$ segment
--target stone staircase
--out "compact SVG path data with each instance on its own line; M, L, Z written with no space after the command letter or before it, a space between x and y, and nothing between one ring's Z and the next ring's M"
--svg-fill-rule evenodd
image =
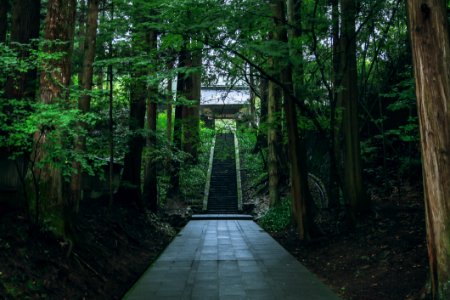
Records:
M233 133L216 134L216 139L212 167L207 206L207 214L234 214L238 213L238 200L237 183L236 164L234 138Z

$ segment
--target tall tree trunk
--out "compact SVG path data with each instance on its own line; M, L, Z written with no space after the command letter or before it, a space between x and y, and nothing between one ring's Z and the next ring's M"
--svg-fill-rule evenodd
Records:
M50 56L55 53L64 53L61 57L52 59L44 62L44 66L40 78L40 97L42 102L46 104L53 104L59 101L68 101L68 89L71 78L71 60L73 44L76 4L76 0L49 0L47 7L48 10L45 23L44 36L46 40L50 42L43 49L44 53ZM38 171L41 181L40 198L52 204L63 204L64 234L69 241L73 242L75 235L74 225L76 213L76 208L70 197L63 197L62 175L61 171L50 164L47 164ZM38 161L43 160L47 154L43 149L45 143L52 143L46 139L46 130L35 133L36 151L41 151L37 156ZM65 43L55 43L55 41L61 41Z
M181 150L183 114L182 113L183 109L182 105L177 103L175 107L174 121L173 140L173 147L176 152ZM168 193L168 197L171 198L175 197L179 194L180 190L180 177L181 165L178 160L172 160L170 171L170 185ZM178 93L178 82L177 84L177 95ZM180 80L180 74L177 79Z
M147 159L145 169L144 184L143 195L144 203L152 212L156 212L158 207L157 173L156 165L151 159ZM158 93L158 85L152 85L150 88L147 107L147 118L149 134L148 135L148 146L150 154L157 148L156 129L157 131L157 119ZM157 48L157 33L151 30L148 35L149 50L156 52Z
M270 205L273 206L280 204L280 180L281 172L280 168L281 164L280 162L281 146L281 124L282 120L281 111L281 100L282 95L280 87L272 81L269 82L268 109L268 115L267 119L268 129L267 135L268 155L268 165L269 187L269 197ZM275 70L278 67L274 63Z
M250 66L249 67L249 82L251 87L250 92L250 127L254 129L255 127L256 129L256 105L255 101L256 97L255 91L256 87L255 76L255 72L254 67Z
M89 93L91 92L93 84L93 64L95 57L96 43L98 22L99 4L99 0L89 0L88 3L87 22L86 27L86 33L83 45L84 45L83 54L83 63L81 81L83 92L78 102L78 109L84 113L88 112L90 108L91 97ZM77 207L81 199L82 171L81 162L74 160L73 165L74 172L71 179L71 183L70 187L71 191L70 196ZM81 154L86 151L86 138L82 131L75 143L75 151ZM79 126L83 129L86 129L86 124L80 122Z
M183 72L178 71L177 79L176 102L174 121L173 142L173 146L176 151L181 151L183 147L183 137L184 109L183 98L186 98L186 90L191 86L190 82L190 77ZM174 160L172 163L170 178L170 187L167 195L171 198L175 197L179 194L180 184L180 177L181 165L178 160ZM190 53L186 50L186 43L179 52L178 65L179 68L184 68L190 66L191 59L190 58Z
M191 139L192 143L190 152L193 157L194 164L198 162L198 154L200 143L200 118L199 114L201 97L202 68L203 50L203 45L198 43L197 44L197 49L195 49L192 55L192 66L197 69L191 74L192 78L192 88L191 99L194 103L190 109L191 125L190 127L192 131L191 135Z
M171 76L168 80L167 85L166 91L167 93L167 107L166 105L167 111L167 126L166 128L167 140L170 145L172 142L172 136L173 116L173 98L172 87L173 81ZM174 66L175 62L171 60L167 65L168 69L172 69Z
M140 71L133 70L130 98L130 105L129 124L130 136L128 142L128 151L125 155L124 160L124 166L119 189L116 195L116 199L123 204L128 205L132 204L134 202L138 207L142 209L143 205L141 189L141 177L142 153L145 142L145 140L140 131L143 129L146 109L147 89L145 80L142 77L146 75ZM130 204L130 198L132 202Z
M130 96L130 107L129 124L130 136L128 142L128 151L125 155L124 160L124 166L120 186L115 198L124 204L129 205L130 198L140 209L144 209L144 205L142 197L141 171L142 165L142 154L145 143L145 139L142 133L145 121L146 105L148 94L147 84L146 80L148 75L148 65L134 64L131 73ZM137 1L133 1L133 20L135 27L132 38L133 53L149 53L149 46L148 41L145 37L146 33L144 28L137 26L148 21L144 3Z
M306 149L304 140L300 138L297 115L296 101L304 101L302 94L300 90L303 83L303 68L301 64L293 70L292 64L290 61L282 71L281 76L281 81L287 86L284 90L284 109L286 117L286 124L288 136L288 145L290 164L290 172L293 216L296 223L299 236L300 239L309 240L311 237L311 231L313 227L312 214L313 203L308 184L308 178ZM302 56L302 52L292 45L297 45L297 39L301 38L302 33L301 20L301 0L289 0L287 13L288 21L291 25L291 30L289 31L290 47L290 55ZM285 8L283 0L277 0L276 11L277 19L281 20L285 19ZM280 41L287 43L288 39L287 32L281 24L278 24L279 28L278 35Z
M41 5L39 0L18 0L14 2L12 9L11 43L11 47L18 51L19 59L27 59L30 55L30 49L37 50L37 43L31 44L32 40L39 38L40 16L40 9ZM8 76L6 84L4 97L7 99L14 99L23 103L22 109L31 110L31 103L34 103L36 94L37 84L37 71L35 67L23 72L17 72L11 76ZM9 122L14 123L17 117L14 112L13 105L8 103L4 107L6 114L10 116ZM31 203L26 190L24 195L25 211L31 221L30 206ZM28 45L27 48L23 48L15 43ZM24 167L21 171L24 177L27 171ZM27 159L30 153L26 153L23 158ZM7 155L15 149L6 150ZM37 219L40 214L36 213ZM23 114L18 115L23 118Z
M40 10L41 4L39 0L16 0L13 5L12 10L11 43L30 44L33 39L37 39L39 37L40 15ZM10 99L22 99L26 98L29 101L35 101L37 72L34 67L26 72L21 72L11 77L8 78L6 88L6 97ZM31 52L27 49L19 48L12 44L12 47L17 48L20 58L28 58ZM37 49L37 45L34 45L33 49Z
M257 133L256 142L253 151L255 153L259 152L261 154L263 161L264 169L268 169L267 163L264 158L264 154L262 149L267 147L267 132L266 127L268 111L268 88L269 82L267 78L261 77L259 84L260 104L260 120Z
M281 89L274 81L269 81L268 85L267 118L267 124L268 128L267 133L268 159L269 193L270 206L274 206L280 204L280 187L282 146L281 148L282 134L281 132L282 128L282 115L281 111L282 95ZM280 12L279 1L276 0L271 3L272 7L274 22L274 28L271 34L271 40L280 41L282 32L284 14L284 10ZM272 69L273 75L278 80L280 80L281 63L279 57L271 57L269 61L270 68Z
M201 45L196 45L195 49L191 50L189 56L191 61L186 61L186 65L196 69L189 73L189 77L185 82L184 92L187 98L191 103L183 106L183 150L191 155L191 159L190 162L195 164L198 160L198 149L200 142L200 138L199 109L201 93L201 78L202 56L202 50Z
M422 153L424 194L425 201L428 249L433 298L441 300L450 299L450 51L449 28L446 10L445 1L439 0L408 0L408 11L416 87L416 92L420 129Z
M86 35L87 29L86 18L88 13L87 10L86 4L86 0L79 0L78 19L79 28L77 33L78 37L79 45L79 50L78 48L81 63L78 67L78 84L81 88L82 86L83 79L83 75L84 69L83 71L84 57L85 47L84 43L85 43L87 37Z
M350 207L350 213L352 224L356 221L358 215L362 213L366 213L370 208L369 198L365 195L362 179L362 173L359 132L358 117L358 101L357 78L356 47L355 16L356 18L356 0L341 0L342 31L341 38L342 51L341 64L343 69L339 72L342 74L341 86L338 93L338 102L342 104L343 113L342 117L344 180L344 196Z
M341 79L339 74L340 70L340 31L339 0L332 0L331 3L332 16L331 14L332 22L332 61L333 65L332 72L332 84L333 90L332 99L330 99L330 145L329 149L330 165L329 180L330 184L329 189L329 207L339 209L340 205L339 192L340 186L339 181L340 175L338 171L338 160L337 156L341 152L338 148L339 142L338 143L339 132L340 132L336 118L336 110L338 97L337 97L340 84L341 84Z
M114 49L113 45L114 35L114 31L113 31L108 41L108 57L110 61L107 67L108 96L108 136L109 156L110 154L109 161L109 207L112 207L114 199L114 188L113 184L114 174L114 161L115 157L114 152L114 118L113 114L114 104L113 102L114 98L114 75L112 62L111 62L114 56ZM98 81L98 87L101 91L103 88L103 73L101 68L99 68ZM110 11L110 21L114 23L115 9L114 2L111 0ZM102 44L100 53L104 54L105 53L103 44ZM105 8L102 11L102 17L105 18Z
M7 27L8 23L7 17L9 8L9 0L0 0L0 43L5 42L6 40Z
M261 102L260 107L260 125L258 129L256 144L254 150L255 153L259 151L263 155L262 149L267 147L267 131L265 127L267 122L268 110L268 101L269 81L267 78L261 77L259 87L261 99L260 97ZM264 159L264 169L267 169L266 163Z

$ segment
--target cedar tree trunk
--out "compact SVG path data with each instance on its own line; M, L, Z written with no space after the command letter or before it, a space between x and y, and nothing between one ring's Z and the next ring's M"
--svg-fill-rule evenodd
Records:
M408 0L408 9L411 41L412 47L417 101L420 129L422 153L423 178L426 214L427 235L428 249L433 298L441 300L450 299L450 46L446 2L441 0Z
M366 213L370 208L369 198L365 194L362 178L362 174L359 133L358 116L358 100L357 77L356 48L356 35L355 28L356 6L356 0L341 0L342 32L341 38L342 52L341 64L343 69L341 71L342 79L338 94L338 102L342 104L343 115L342 120L343 143L344 195L350 206L350 213L352 224L356 221L357 216L362 213Z
M158 202L157 177L157 169L155 164L151 158L146 161L144 180L144 185L143 194L144 204L153 212L157 212ZM158 86L153 85L150 88L147 107L147 118L149 134L147 139L150 156L157 147L156 131L157 129L157 115L158 93ZM148 35L149 51L157 51L157 33L151 30Z
M68 89L71 77L71 62L75 20L76 4L76 0L49 0L47 6L48 11L45 22L44 37L49 43L42 49L46 54L50 55L54 53L64 53L61 57L52 59L44 62L43 69L40 78L40 97L42 102L46 104L53 104L59 101L68 101ZM49 164L38 170L39 176L41 178L40 187L41 194L40 198L50 204L63 204L64 233L67 239L72 243L75 237L74 222L76 214L76 205L72 202L70 197L63 197L62 175L60 170L56 168L53 165ZM47 153L43 150L46 143L51 143L45 138L51 129L41 129L35 134L36 150L41 152L37 155L37 160L43 160ZM53 43L58 40L63 42Z
M9 7L9 0L0 0L0 43L5 41L6 40L7 26L8 25L7 18Z
M84 45L83 62L81 81L81 85L84 92L79 99L78 104L78 109L84 113L88 112L90 108L91 97L88 93L92 90L93 82L93 64L95 57L96 42L98 22L99 4L99 0L89 0L88 3L87 22L86 27L86 33L83 45ZM74 160L73 165L74 172L72 176L70 188L71 192L70 194L73 202L78 204L81 198L82 172L81 163ZM81 132L77 139L75 146L75 151L82 153L86 151L86 140L85 133ZM84 129L86 129L86 124L80 122L79 126Z

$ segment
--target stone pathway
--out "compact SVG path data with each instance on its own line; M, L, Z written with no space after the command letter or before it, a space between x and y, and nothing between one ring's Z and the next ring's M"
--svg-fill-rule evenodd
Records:
M340 299L333 293L252 220L192 220L186 226L125 296L125 300L146 299L252 299L258 300L269 299L302 299L306 300L323 299Z

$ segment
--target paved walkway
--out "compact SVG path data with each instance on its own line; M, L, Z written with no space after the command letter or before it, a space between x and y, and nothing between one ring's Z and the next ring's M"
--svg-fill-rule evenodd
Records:
M146 299L252 299L258 300L271 299L302 299L306 300L323 299L330 300L338 298L311 273L254 222L249 220L194 220L189 222L157 260L143 275L133 287L125 296L125 300Z

